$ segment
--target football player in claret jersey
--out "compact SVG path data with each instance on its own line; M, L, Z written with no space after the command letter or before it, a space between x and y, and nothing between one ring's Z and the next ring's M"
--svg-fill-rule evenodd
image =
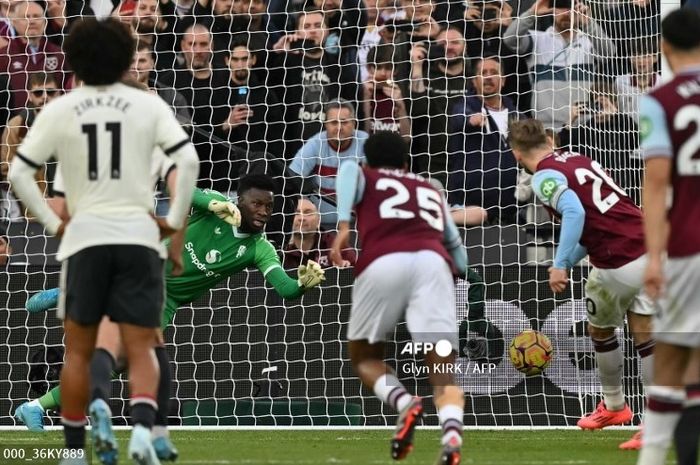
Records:
M383 362L386 337L401 319L405 319L414 342L438 344L438 349L429 351L424 357L442 430L442 451L438 459L440 465L459 465L462 440L464 395L451 373L440 372L440 367L453 366L458 345L455 314L454 275L466 276L467 257L458 232L440 193L426 180L405 170L408 160L408 148L399 133L377 132L366 141L365 152L368 166L363 168L353 161L346 161L341 165L337 180L339 231L332 249L332 260L337 264L342 262L342 250L347 246L352 209L355 208L362 250L356 263L352 307L347 336L349 352L354 370L365 386L372 389L379 399L399 412L399 418L391 445L393 459L402 459L411 451L414 428L423 414L422 399L409 394L390 367Z
M119 324L130 369L131 416L134 424L128 454L140 464L158 463L151 442L151 428L154 423L159 372L154 353L159 337L158 329L163 301L163 280L160 237L183 227L198 171L198 159L189 139L166 104L158 97L124 85L119 82L131 64L135 44L129 28L112 18L102 21L88 18L75 25L65 43L65 51L71 67L84 86L49 103L38 116L19 149L10 171L10 179L16 192L49 233L63 235L57 258L63 262L61 281L63 291L58 313L63 317L67 350L61 380L63 394L62 417L66 442L65 463L86 463L85 434L89 365L95 346L98 325L104 315ZM175 160L179 171L174 201L167 219L154 220L151 213L154 191L150 175L152 155L157 146ZM58 160L65 185L66 206L70 219L66 224L47 206L33 179L34 172L53 156ZM94 428L98 429L111 414L105 402L97 401L89 405ZM95 450L99 452L110 445L101 443L99 435L93 435Z
M688 386L687 401L682 427L677 427L686 399L686 393L681 387L691 351L700 348L700 144L700 27L700 15L695 9L683 9L670 12L662 22L662 50L675 77L672 81L654 89L640 100L640 129L642 150L646 165L643 195L645 237L649 255L649 261L644 279L648 294L659 301L659 313L653 324L657 343L653 385L647 389L648 404L645 414L644 444L638 459L638 465L660 465L664 463L674 430L676 438L678 464L697 464L698 428L700 422L699 385ZM670 193L672 200L668 209ZM664 267L664 254L667 259Z
M534 120L521 120L510 124L509 139L515 158L529 172L533 173L532 188L537 197L553 214L561 219L560 240L550 272L550 287L555 293L566 290L569 270L587 255L593 267L588 277L585 290L587 303L588 329L595 350L597 367L602 387L603 397L596 410L578 421L578 426L584 429L596 429L629 422L634 415L625 401L622 384L623 356L614 330L622 326L626 318L641 360L641 377L645 386L650 386L654 343L651 335L651 316L654 310L651 300L642 293L644 268L646 264L641 211L615 183L598 163L578 153L566 152L554 152L541 122ZM639 449L641 438L637 433L630 441L621 444L621 448Z

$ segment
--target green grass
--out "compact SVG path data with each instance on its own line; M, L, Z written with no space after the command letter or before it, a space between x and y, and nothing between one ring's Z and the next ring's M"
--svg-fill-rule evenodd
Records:
M236 431L172 431L172 437L180 452L180 458L177 463L183 465L295 465L340 464L375 465L394 464L389 455L388 441L392 431L386 430L340 430L296 431L292 430ZM617 445L631 436L632 431L620 430L588 432L575 430L470 431L466 430L462 465L631 465L636 463L637 453L617 450ZM49 463L40 461L3 461L1 450L11 445L61 446L62 432L54 431L41 435L24 432L4 432L0 433L0 462L9 465L24 463L30 465ZM417 430L414 451L402 464L409 465L432 465L437 456L439 445L439 430ZM118 431L120 450L120 464L132 463L126 458L128 431ZM666 464L676 463L670 458Z

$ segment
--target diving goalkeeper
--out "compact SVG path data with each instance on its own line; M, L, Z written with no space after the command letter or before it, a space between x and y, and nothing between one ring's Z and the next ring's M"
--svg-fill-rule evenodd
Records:
M172 321L179 307L198 298L222 280L254 265L282 298L290 299L300 297L305 291L318 285L325 279L323 269L312 260L298 268L298 279L290 278L282 267L274 246L266 239L263 231L272 214L274 181L266 175L246 175L239 180L237 207L226 196L214 191L196 190L193 197L192 211L184 236L171 239L185 241L181 259L182 269L173 273L173 259L166 264L166 298L161 327L166 328ZM101 360L98 377L91 369L92 396L107 400L110 390L111 374L120 355L118 331L107 331L107 338L98 337L98 349ZM57 386L38 399L19 405L14 417L33 431L42 431L44 412L60 405L60 392ZM154 430L154 447L161 460L176 459L177 453L168 439L166 429L170 384L168 380L167 386L159 385L158 416ZM60 289L50 289L34 295L27 303L27 310L31 312L45 311L56 306ZM105 425L107 439L114 441L110 425Z

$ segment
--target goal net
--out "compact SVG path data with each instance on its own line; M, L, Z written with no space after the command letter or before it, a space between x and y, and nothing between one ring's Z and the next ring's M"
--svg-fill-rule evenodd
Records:
M592 346L586 334L586 302L582 291L588 272L587 261L574 268L567 292L554 296L548 286L548 275L559 230L533 198L527 174L518 169L506 140L509 120L536 116L551 130L556 146L590 155L639 204L642 164L639 157L638 98L660 78L659 47L660 1L587 1L580 3L554 0L556 15L546 11L533 12L533 2L397 0L270 0L167 2L126 0L112 13L133 26L139 43L132 76L166 99L190 133L201 160L201 186L234 195L241 172L266 172L277 180L275 211L266 233L280 250L294 247L294 232L305 226L293 218L300 197L308 198L320 212L321 228L334 230L334 178L339 159L362 159L362 144L367 134L384 129L402 134L411 147L411 170L440 182L461 228L473 271L470 282L458 281L456 291L460 343L457 378L467 394L465 424L479 426L571 426L598 403L600 393ZM354 376L345 343L353 280L351 269L327 268L325 283L296 301L283 301L255 270L229 277L201 298L181 308L165 335L175 377L169 423L188 426L381 426L394 424L396 414L385 407ZM28 314L24 302L37 291L58 286L57 242L29 220L5 181L1 191L4 232L12 249L0 279L0 348L0 426L20 426L12 417L17 406L56 385L62 358L62 327L54 312ZM60 55L61 41L71 23L85 13L49 8L45 38L52 48L38 58L16 50L23 39L21 16L0 17L11 47L0 51L8 57L0 95L8 121L2 141L3 167L7 165L33 119L33 106L42 106L51 76L39 83L26 79L39 69L56 76L53 85L67 90L74 85ZM554 345L554 358L542 376L527 377L513 368L506 349L517 332L533 328L547 334ZM404 351L410 337L403 322L387 343L387 359L411 393L433 398L426 376L409 370L421 359ZM621 328L619 336L625 355L625 395L638 420L644 406L638 363L629 334ZM114 380L111 404L116 424L126 424L128 415L126 374ZM45 172L47 197L52 194L52 165ZM156 199L159 213L167 209L167 193ZM281 253L292 275L294 253ZM49 412L47 424L60 424L56 412ZM435 414L426 423L437 424Z

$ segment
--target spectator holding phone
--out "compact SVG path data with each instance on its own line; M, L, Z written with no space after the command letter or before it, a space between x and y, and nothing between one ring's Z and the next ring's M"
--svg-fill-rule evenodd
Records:
M529 54L532 66L533 90L532 104L536 117L547 127L558 129L569 121L569 109L574 102L584 100L596 74L596 57L612 57L615 53L615 47L598 24L591 18L587 5L577 0L539 0L521 16L515 19L505 32L504 39L505 44L520 55ZM545 31L535 30L537 19L548 15L554 15L554 24Z
M274 45L268 66L269 70L267 88L277 93L278 98L283 104L283 119L285 123L284 138L284 153L286 157L293 157L305 140L322 131L325 118L324 105L332 100L342 97L352 102L356 101L355 75L348 68L340 65L337 57L324 52L328 30L324 13L318 10L301 11L297 17L297 32L283 36Z
M638 126L634 119L620 112L617 92L614 84L606 81L599 81L592 86L589 98L583 101L577 102L571 107L570 122L559 134L562 148L589 156L609 171L616 183L627 190L628 194L639 204L639 171L642 165L636 154L638 147Z
M395 68L393 63L394 47L390 44L382 44L369 50L367 64L369 75L363 83L363 98L364 130L370 135L377 131L387 131L399 133L410 141L410 123L402 92L395 80Z
M520 111L528 111L530 107L530 99L531 85L528 78L527 60L519 56L505 45L502 38L505 31L512 22L512 15L513 9L507 1L497 0L471 1L464 14L464 32L467 48L467 54L471 60L487 56L499 56L505 79L505 83L502 90L503 95L509 97L513 100Z
M466 93L468 85L468 67L466 57L466 44L460 28L449 27L438 34L435 42L422 42L414 44L410 54L412 67L411 74L411 89L412 142L411 151L414 158L413 171L426 174L446 185L447 177L447 150L448 118L452 104Z
M658 69L658 42L654 39L648 38L638 40L633 43L629 59L631 71L628 73L617 77L615 81L619 98L619 106L620 112L624 113L637 120L639 112L639 99L660 81L661 76Z

